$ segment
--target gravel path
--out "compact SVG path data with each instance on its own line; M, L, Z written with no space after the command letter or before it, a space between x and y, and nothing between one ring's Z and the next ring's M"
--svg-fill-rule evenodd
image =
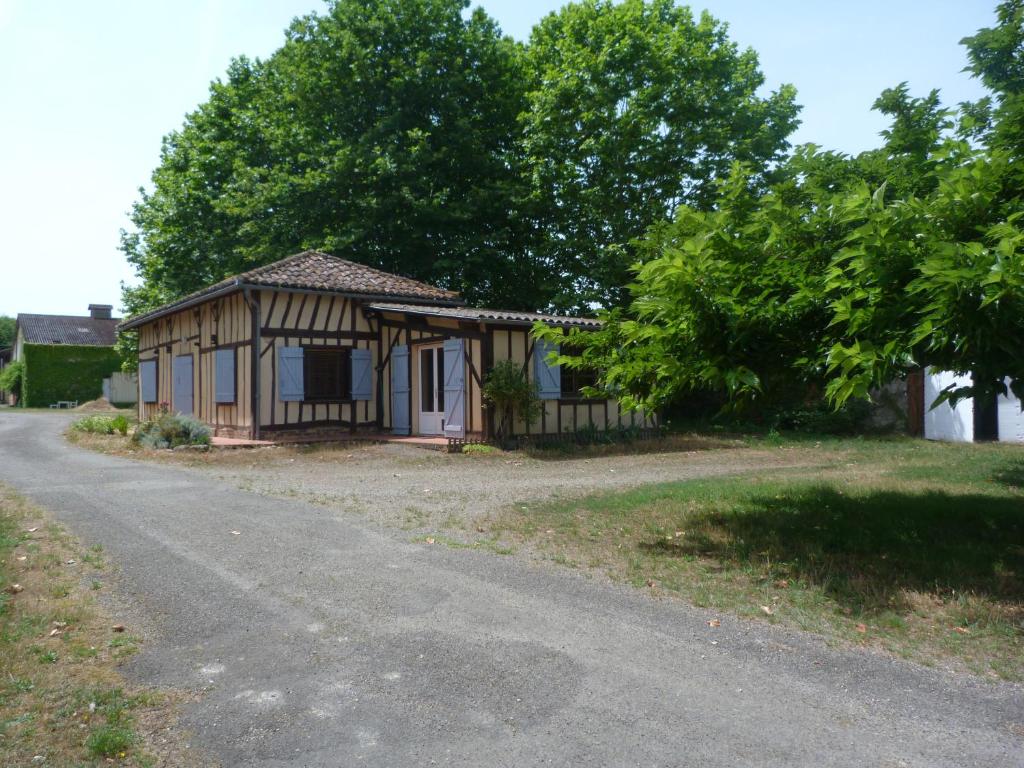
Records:
M357 444L345 447L275 448L215 453L174 459L253 493L304 500L358 515L381 526L414 529L459 528L468 526L480 516L495 513L512 504L619 489L632 485L811 465L822 458L804 449L754 450L735 443L694 441L694 449L674 452L568 459L562 458L540 459L523 455L455 455L398 444Z
M147 628L150 639L125 671L140 682L198 691L183 715L198 748L228 766L732 766L1021 766L1024 749L1024 691L1017 686L956 677L867 653L831 650L814 639L723 617L721 628L709 628L705 612L505 556L410 543L406 534L367 525L365 518L297 500L249 493L205 473L95 454L68 446L59 436L67 416L0 412L0 477L52 511L88 544L99 543L121 570L121 594L135 606L131 623ZM520 467L493 468L480 463L480 485ZM414 472L418 457L396 457Z

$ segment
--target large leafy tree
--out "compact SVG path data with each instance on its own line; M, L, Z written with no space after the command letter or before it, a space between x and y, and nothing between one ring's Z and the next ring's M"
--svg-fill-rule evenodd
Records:
M7 348L13 346L14 340L15 327L16 323L14 317L0 315L0 349Z
M126 290L125 305L130 312L172 298L233 273L308 246L463 291L472 300L489 300L516 307L543 303L529 288L539 282L521 244L526 222L514 215L522 184L516 118L523 109L519 50L480 9L463 16L467 0L336 0L325 14L295 20L283 47L265 62L239 59L211 89L210 98L187 118L183 127L166 138L151 192L144 193L131 214L135 230L123 236L123 249L143 280L140 288Z
M806 146L797 151L765 193L740 168L721 190L711 213L683 207L673 223L654 227L642 243L629 308L609 314L603 331L579 340L583 353L563 358L563 364L599 368L602 385L623 394L628 404L657 408L687 393L711 391L734 405L807 397L824 391L837 406L920 365L974 373L974 385L945 393L946 397L999 393L1008 379L1017 394L1024 394L1024 190L1022 168L1024 141L1024 0L1011 0L998 8L999 25L965 39L972 70L993 91L990 97L950 114L941 107L936 93L912 99L905 85L886 91L874 105L893 120L883 147L852 158Z
M688 8L667 0L580 0L543 19L533 30L527 51L529 109L524 116L524 140L541 238L537 249L554 280L552 302L557 308L588 311L593 305L613 306L623 301L631 263L639 256L632 244L653 224L672 217L682 205L706 211L715 201L716 183L737 160L757 169L751 180L763 183L788 146L786 138L797 125L794 89L790 85L764 97L757 93L764 82L754 51L740 49L727 37L727 26L705 13L697 20Z

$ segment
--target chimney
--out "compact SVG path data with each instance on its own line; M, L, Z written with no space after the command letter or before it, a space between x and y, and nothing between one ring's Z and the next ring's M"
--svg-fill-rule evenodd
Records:
M98 304L90 304L88 308L91 318L96 319L111 319L113 306L112 305Z

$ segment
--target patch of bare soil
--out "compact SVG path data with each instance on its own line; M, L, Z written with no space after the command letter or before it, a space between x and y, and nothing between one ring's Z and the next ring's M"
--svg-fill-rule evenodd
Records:
M73 410L77 412L90 413L118 413L120 410L113 406L104 396L97 399L83 403Z

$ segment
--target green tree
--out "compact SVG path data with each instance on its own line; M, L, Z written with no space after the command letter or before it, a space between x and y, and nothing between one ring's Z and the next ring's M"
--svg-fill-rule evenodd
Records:
M756 169L750 181L763 183L788 146L786 138L798 124L794 89L788 85L765 97L757 94L764 82L754 51L740 49L727 37L727 26L705 13L696 20L689 9L668 0L580 0L546 17L533 29L526 56L529 78L528 109L522 120L539 241L536 250L549 267L553 306L587 312L594 303L610 307L624 302L630 266L638 255L632 243L654 223L673 217L682 206L708 211L716 199L716 182L739 160Z
M0 349L8 348L13 346L15 337L15 330L16 322L15 318L8 316L0 315Z
M683 208L673 223L654 227L642 243L628 310L609 314L604 330L583 342L584 354L564 357L563 364L599 369L602 386L625 393L627 404L657 408L690 391L712 391L736 406L825 392L836 406L869 395L870 389L921 365L974 374L974 385L945 393L946 398L1003 391L1006 378L1016 393L1024 395L1024 191L1021 150L1024 146L1024 13L1021 0L999 6L999 26L965 39L972 70L994 92L987 100L962 106L954 117L942 109L934 92L924 99L912 99L903 85L885 92L874 105L893 119L883 147L851 158L803 146L778 172L778 179L765 194L740 171L722 188L712 213Z
M528 307L544 302L530 291L538 271L522 244L528 222L515 215L523 181L516 117L524 108L520 50L481 9L463 16L468 0L336 0L325 13L295 20L282 48L265 61L239 59L211 89L209 100L188 116L183 127L166 137L151 192L143 192L131 215L135 231L124 234L121 246L143 281L142 288L125 290L125 305L130 313L186 293L223 277L309 247L462 291L470 300Z

